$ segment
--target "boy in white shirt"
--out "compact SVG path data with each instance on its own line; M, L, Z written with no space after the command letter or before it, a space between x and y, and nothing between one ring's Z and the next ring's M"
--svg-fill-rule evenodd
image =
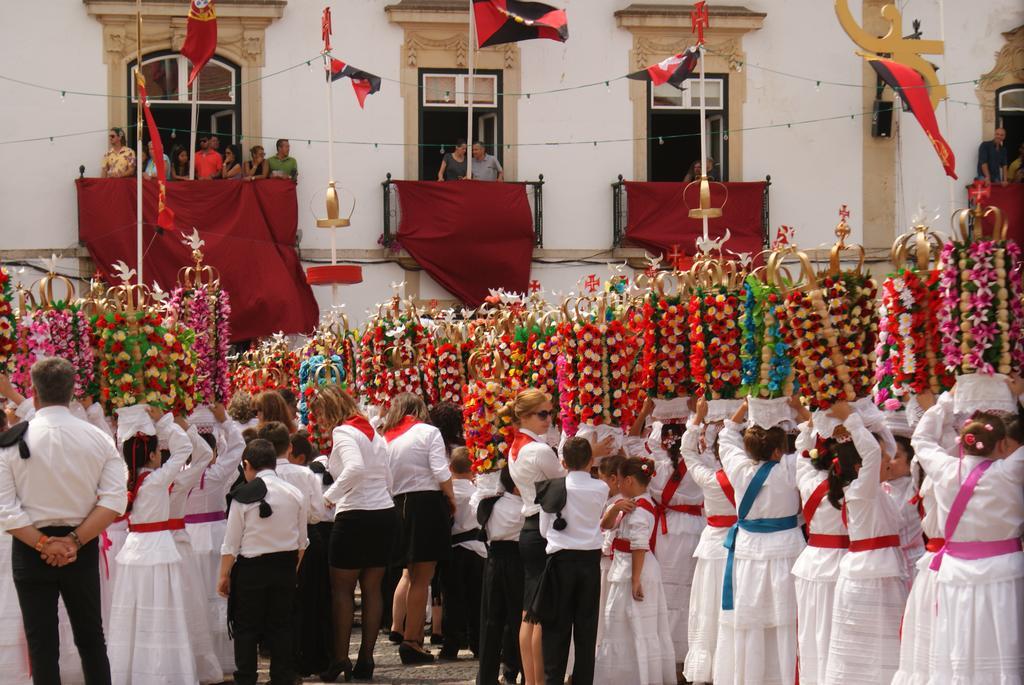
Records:
M276 453L271 442L256 438L246 446L242 458L246 484L233 489L223 547L218 592L229 599L229 626L234 642L236 669L233 681L240 685L254 685L257 681L257 644L262 636L271 651L271 683L290 683L294 681L291 638L293 604L296 582L296 570L307 545L306 525L308 517L304 496L275 473Z
M604 537L600 525L609 493L608 485L589 475L593 460L591 444L584 438L570 438L563 446L562 461L569 473L563 478L552 479L538 485L536 501L541 504L540 531L546 539L548 560L541 586L530 610L541 619L545 680L549 683L564 683L571 639L575 643L573 685L589 685L593 682L601 582L600 560Z
M450 466L456 508L452 528L452 557L442 576L443 590L444 644L438 658L445 660L456 660L460 648L467 643L474 655L478 655L479 647L481 586L484 562L487 556L486 547L480 539L480 530L470 502L476 492L470 459L466 448L460 447L452 451Z

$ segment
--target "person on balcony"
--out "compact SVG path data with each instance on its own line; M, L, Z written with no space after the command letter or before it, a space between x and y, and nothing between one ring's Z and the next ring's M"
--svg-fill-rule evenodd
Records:
M984 180L988 184L999 183L1005 186L1008 178L1007 169L1007 152L1005 146L1006 131L1002 128L996 128L992 141L985 141L979 145L977 174L976 178Z
M126 138L124 130L120 128L111 128L108 137L110 148L103 158L101 165L101 178L117 178L133 176L136 172L136 159L134 151L126 145Z
M689 183L700 179L702 175L703 169L701 162L698 160L693 162L683 180L684 183ZM714 172L715 163L712 158L708 158L707 163L709 171L708 176L708 180L717 182L719 180Z
M246 181L250 181L268 178L270 171L264 148L260 145L255 145L250 150L250 160L245 162L243 168L243 175Z
M1008 172L1008 181L1011 183L1024 183L1024 141L1019 145L1018 152L1018 157L1010 164Z
M237 145L226 145L224 156L224 162L219 177L223 179L238 180L242 180L242 167L239 161L239 150Z
M223 166L223 159L219 152L210 147L210 139L206 136L202 136L199 141L200 145L199 149L195 154L195 172L197 180L210 180L218 177Z
M290 142L286 139L278 139L276 143L277 154L269 160L270 175L274 178L289 178L294 181L297 180L297 162L293 157L289 156L290 150Z
M438 181L448 181L461 180L465 179L467 171L467 145L465 139L457 139L454 150L450 153L445 154L438 173Z
M504 181L504 177L503 168L495 156L487 154L484 144L479 141L473 143L472 154L472 179L483 181L496 181L500 182Z
M145 151L147 155L147 160L144 166L144 174L147 178L154 179L157 175L157 170L154 158L153 144L151 139L147 144ZM171 168L170 161L166 154L162 154L165 167L165 174L166 180L171 180Z
M171 158L173 162L171 166L171 179L177 181L185 181L190 180L189 169L189 153L187 149L177 144L172 150Z

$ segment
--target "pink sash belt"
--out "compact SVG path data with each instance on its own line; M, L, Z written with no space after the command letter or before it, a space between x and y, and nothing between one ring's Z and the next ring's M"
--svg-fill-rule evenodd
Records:
M213 522L225 520L227 519L227 513L223 511L215 511L211 512L196 514L185 515L184 520L186 524L196 524Z
M946 553L955 558L966 560L976 560L994 557L1012 553L1022 551L1022 544L1019 538L994 541L968 541L960 542L947 540L933 558L930 564L930 569L934 571L940 568L942 558Z

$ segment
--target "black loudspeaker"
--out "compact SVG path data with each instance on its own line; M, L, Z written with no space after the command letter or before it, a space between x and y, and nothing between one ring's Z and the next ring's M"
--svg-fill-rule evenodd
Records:
M892 115L893 103L877 100L873 102L872 123L872 136L878 138L887 138L891 137L892 127Z

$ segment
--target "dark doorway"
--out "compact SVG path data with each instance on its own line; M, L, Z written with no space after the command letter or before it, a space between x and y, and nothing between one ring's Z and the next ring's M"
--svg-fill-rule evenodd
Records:
M650 118L648 153L648 180L665 182L682 181L691 165L700 159L700 142L699 135L700 121L699 114L687 112L662 112L652 111Z
M503 116L500 93L502 86L502 72L494 70L479 70L474 73L481 76L493 76L496 93L488 105L474 107L473 128L472 135L467 136L467 107L453 105L460 102L458 87L453 79L450 91L444 92L444 97L440 97L441 93L433 90L426 92L421 87L419 111L419 180L429 181L436 180L444 155L451 152L459 139L479 140L484 143L488 154L494 155L503 164L503 143L502 132ZM466 74L467 70L433 69L421 69L420 74L420 84L426 83L426 77L438 78L449 74L455 77Z

